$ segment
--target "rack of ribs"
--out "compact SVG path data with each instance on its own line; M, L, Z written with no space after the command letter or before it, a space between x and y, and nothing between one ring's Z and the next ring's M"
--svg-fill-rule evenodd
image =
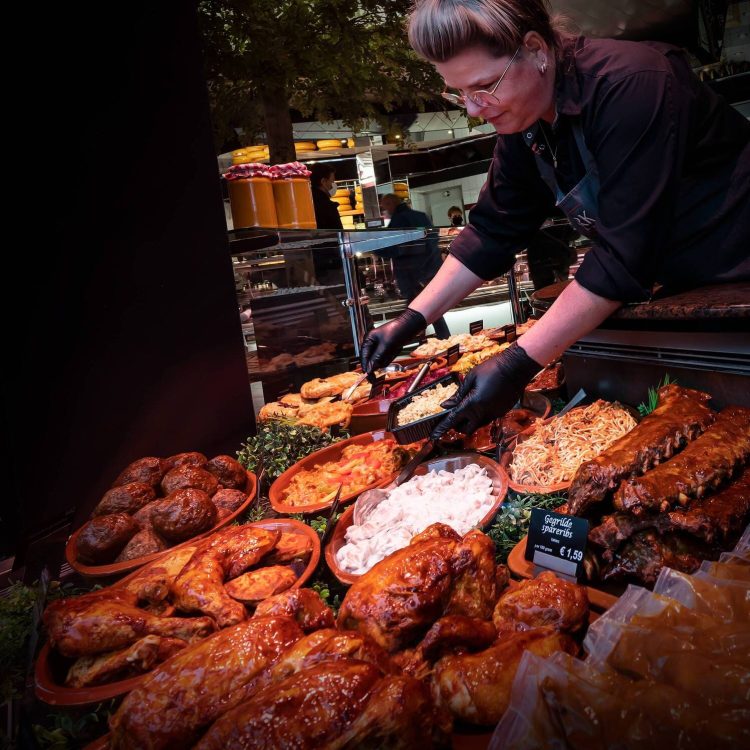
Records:
M743 530L750 516L750 464L733 482L721 491L702 501L692 501L686 510L680 509L667 514L671 527L701 538L708 542L732 540Z
M583 463L574 475L569 492L569 513L580 516L590 506L603 500L622 480L641 475L662 461L669 458L687 442L696 438L714 421L714 413L704 404L711 398L710 394L670 384L659 389L659 398L657 408L628 433L619 439L595 459Z
M615 493L613 500L615 508L639 515L648 510L667 511L677 503L685 506L692 497L700 498L709 490L717 487L750 457L750 407L730 406L720 412L714 423L680 453L640 477L623 482Z
M646 529L635 534L615 553L613 561L603 569L601 576L602 580L616 580L624 578L635 578L647 586L654 583L663 567L669 567L685 573L694 573L705 559L718 559L720 549L689 536L677 533L660 536L654 529Z

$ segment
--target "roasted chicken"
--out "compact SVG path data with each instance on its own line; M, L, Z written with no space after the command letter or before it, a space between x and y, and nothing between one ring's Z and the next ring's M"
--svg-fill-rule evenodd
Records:
M212 619L208 617L182 618L155 616L137 606L137 596L123 587L92 592L78 597L59 600L48 606L43 617L48 633L50 644L64 656L73 657L89 656L118 650L127 647L146 635L157 635L189 642L204 637L213 631L215 627Z
M428 690L422 683L406 675L384 675L375 665L350 659L326 662L307 668L279 683L266 688L250 700L229 711L216 721L196 746L195 750L238 750L242 748L277 750L288 748L297 750L372 749L384 748L410 750L416 747L433 748L434 713ZM444 736L442 745L447 746Z
M562 579L550 571L545 571L533 579L521 581L501 595L495 607L492 617L494 625L501 637L504 633L548 626L565 633L574 633L580 631L587 623L589 612L589 602L585 587Z
M226 711L241 703L253 692L253 681L303 635L294 621L286 617L261 617L244 621L186 649L147 676L139 686L126 696L118 710L110 720L112 750L153 750L171 748L177 750L192 747L205 728Z
M556 651L562 650L574 654L579 649L571 638L550 628L537 628L520 632L512 632L501 638L493 645L478 653L444 657L435 664L432 679L432 693L437 706L447 708L454 716L472 724L493 725L498 722L508 707L511 689L518 665L525 650L541 656L547 656Z
M215 619L219 627L231 626L245 619L246 611L243 604L231 598L224 589L224 581L236 577L255 564L274 547L279 537L279 532L247 525L231 527L219 532L201 544L172 584L173 602L178 609L185 612L199 612L209 615Z
M125 649L95 656L80 657L69 669L65 682L67 686L77 688L101 684L143 674L187 646L187 642L181 639L164 637L156 635L147 635Z
M463 539L445 524L434 524L411 540L408 546L393 553L380 562L351 586L339 611L338 624L340 628L356 629L366 634L391 653L418 641L435 621L445 613L470 616L489 617L497 597L497 585L493 543L479 531L471 531Z

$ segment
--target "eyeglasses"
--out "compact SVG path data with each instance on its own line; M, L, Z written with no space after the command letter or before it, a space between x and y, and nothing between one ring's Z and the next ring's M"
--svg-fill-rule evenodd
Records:
M507 73L513 62L521 49L520 45L514 53L499 79L490 90L480 90L469 93L459 94L443 91L440 95L448 101L462 108L467 108L466 100L468 100L476 106L483 108L492 106L498 103L495 92Z

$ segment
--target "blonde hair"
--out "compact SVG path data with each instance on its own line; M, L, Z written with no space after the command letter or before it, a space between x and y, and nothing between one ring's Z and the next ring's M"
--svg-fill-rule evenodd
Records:
M557 34L549 12L548 0L415 0L408 18L408 37L411 45L417 53L430 62L443 62L450 59L470 46L481 45L498 57L512 54L521 45L526 32L536 31L554 51L558 49Z

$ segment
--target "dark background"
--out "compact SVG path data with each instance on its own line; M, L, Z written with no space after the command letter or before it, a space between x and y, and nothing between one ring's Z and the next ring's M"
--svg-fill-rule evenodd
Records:
M190 2L134 2L121 7L60 4L33 10L11 27L28 30L23 76L12 96L10 151L21 158L12 173L21 183L5 229L16 237L6 249L4 395L6 479L0 536L0 558L19 551L18 564L51 554L46 546L64 541L70 520L80 523L127 462L146 455L166 455L185 450L233 454L254 426L216 159L214 155L194 4ZM53 537L28 549L28 534L49 528L60 521Z

